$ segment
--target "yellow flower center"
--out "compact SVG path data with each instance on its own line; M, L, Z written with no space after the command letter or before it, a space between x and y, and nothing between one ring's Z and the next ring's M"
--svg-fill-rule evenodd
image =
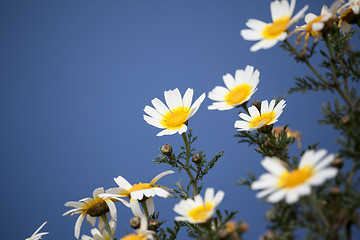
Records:
M312 167L308 165L305 166L299 169L296 169L292 171L291 172L287 171L282 174L281 175L277 183L278 187L283 188L291 188L295 187L304 183L310 178L314 175L314 171Z
M248 84L243 84L241 85L236 87L226 94L225 99L226 100L228 105L240 104L243 103L246 98L250 95L251 91L251 86Z
M274 21L273 23L266 26L263 31L262 34L265 39L275 39L286 30L286 27L289 22L290 17L291 16L287 17L280 18Z
M193 219L193 220L205 222L207 220L208 214L213 208L213 204L211 203L207 203L204 205L202 205L192 209L189 213L189 217Z
M130 234L128 235L127 235L120 239L121 240L146 240L146 235L141 234L139 235L134 234Z
M145 189L149 189L153 187L152 185L148 183L144 183L140 182L141 183L135 184L132 186L133 187L128 190L129 193L136 191Z
M179 107L177 108L170 111L163 117L161 124L166 128L173 129L178 129L182 127L183 125L187 120L190 113L189 108L183 107Z
M270 113L265 113L259 116L254 118L250 123L249 126L251 128L258 127L262 125L267 125L271 123L271 122L275 120L275 113L273 112L268 112Z

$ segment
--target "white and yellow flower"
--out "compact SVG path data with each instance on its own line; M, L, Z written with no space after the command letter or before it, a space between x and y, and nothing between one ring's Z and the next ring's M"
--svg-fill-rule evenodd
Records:
M193 199L189 198L185 200L181 200L178 204L175 205L173 210L181 216L176 216L175 219L177 221L186 221L190 223L203 223L212 217L215 211L215 208L219 205L222 200L224 196L224 192L219 190L214 197L214 188L208 188L205 192L205 199L202 198L201 195L196 195Z
M239 129L237 131L251 131L257 129L261 127L275 123L283 111L283 109L286 105L285 100L281 100L275 107L275 100L271 100L270 105L267 100L261 102L261 113L254 105L248 108L249 115L242 113L238 116L244 120L239 120L235 122L234 127Z
M251 188L254 190L263 190L257 194L258 199L269 195L266 200L273 203L278 202L285 198L286 203L291 204L296 202L302 196L309 195L311 192L311 186L315 186L320 185L328 179L333 178L337 173L337 169L332 167L327 166L333 161L335 156L332 154L326 156L327 152L326 150L321 150L317 151L309 150L302 157L299 163L298 169L288 170L280 159L273 157L266 157L261 163L265 169L270 172L260 176L259 180L252 183Z
M137 232L133 234L129 234L120 239L121 240L154 240L154 236L155 232L148 230L148 227L147 218L143 215L140 216L140 228L134 231Z
M42 239L42 236L50 233L46 232L38 233L47 222L44 222L32 235L30 238L26 238L25 240L37 240Z
M213 109L222 110L228 110L240 105L245 102L249 100L252 95L256 92L259 81L259 77L260 73L251 66L246 66L245 70L237 70L235 74L235 80L232 75L228 74L224 75L223 78L226 88L221 86L216 86L210 93L209 91L208 97L213 100L219 102L214 102L212 105L208 106L208 109L213 110Z
M289 27L300 19L304 14L308 7L307 5L299 11L294 17L292 17L295 7L296 0L291 0L290 6L287 0L278 1L276 0L270 4L270 8L273 23L266 23L259 20L253 19L249 19L246 24L250 29L246 29L241 31L242 37L246 40L254 41L261 40L254 45L249 49L254 52L261 49L267 49L273 47L279 41L285 40L288 36L288 31Z
M150 116L144 115L144 119L147 123L163 130L157 134L157 136L170 135L177 133L181 134L187 131L187 123L188 119L194 115L197 111L205 98L205 92L191 105L193 96L193 89L188 88L183 97L183 99L179 91L176 87L176 89L163 92L167 106L161 101L157 98L154 98L151 102L155 108L149 106L145 106L144 111Z
M91 231L91 233L93 237L87 236L88 235L83 235L81 236L81 240L111 240L108 233L104 228L101 232L99 229L93 228ZM113 235L114 235L116 228L116 222L114 221L110 221L109 224L110 227Z
M74 201L70 201L65 204L66 207L70 207L74 208L64 213L63 216L70 214L72 216L75 214L80 214L76 222L74 232L75 237L78 239L80 235L80 229L83 221L86 215L87 220L90 225L94 226L96 222L96 218L110 211L110 216L112 220L116 221L117 215L116 207L114 203L110 197L104 198L100 198L99 195L104 193L104 188L98 188L93 191L93 198L85 198L78 201L78 202ZM100 230L104 229L105 225L102 219L99 217L99 228ZM122 199L116 199L120 201L126 204L126 201Z
M349 0L348 3L345 4L339 8L338 13L340 14L339 21L339 26L343 34L347 33L348 32L352 29L352 27L351 23L355 22L356 20L359 16L356 16L360 14L360 0Z
M126 179L121 176L113 179L118 184L119 188L112 188L107 190L105 194L101 194L101 197L116 199L120 199L123 197L128 197L130 200L130 205L124 204L130 206L132 211L135 216L140 216L143 214L139 205L139 201L145 200L146 205L150 216L154 213L154 206L153 197L157 195L157 196L161 197L166 198L170 195L169 188L155 184L159 179L167 175L174 173L174 171L170 170L161 173L152 179L150 183L143 183L141 182L137 184L131 185Z

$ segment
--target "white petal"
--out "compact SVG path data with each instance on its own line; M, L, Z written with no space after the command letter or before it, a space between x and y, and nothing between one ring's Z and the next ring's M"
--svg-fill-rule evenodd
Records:
M308 13L308 15L307 13L304 19L306 23L308 23L312 21L313 20L319 16L316 16L316 15L312 13Z
M166 91L165 90L164 95L166 103L170 110L171 111L183 105L181 95L178 89L176 88L177 89Z
M268 102L269 101L265 100L263 102L262 100L261 107L261 114L263 114L269 112L269 109Z
M165 198L167 198L170 194L169 192L159 187L153 189L155 190L157 196Z
M286 194L287 193L283 190L278 190L280 191L277 191L271 194L267 199L269 202L275 203L278 202L284 198Z
M117 219L117 210L115 205L114 202L109 199L105 199L105 201L108 207L109 207L110 215L111 219L116 221Z
M169 110L165 104L158 99L156 98L155 98L151 101L156 110L163 115L164 115L169 112Z
M139 202L137 200L131 199L130 202L131 209L134 215L135 216L139 217L143 215Z
M145 114L146 112L150 117L158 119L162 119L163 115L155 109L149 106L145 106L144 110Z
M275 157L269 158L271 157L265 157L265 158L261 163L266 170L270 172L270 173L274 175L279 176L286 171L288 170L282 165L281 160Z
M178 132L178 130L174 129L165 129L163 130L156 135L156 136L171 135L172 135Z
M252 29L260 30L261 31L266 27L266 23L262 21L255 19L250 19L246 22L246 26Z
M206 190L204 200L205 198L205 202L212 202L212 201L214 197L214 189L212 188L207 188Z
M257 198L262 198L270 194L276 190L278 189L275 188L270 188L266 189L262 191L261 191L258 193L256 195Z
M229 93L229 90L226 88L221 86L217 86L210 92L209 92L208 96L211 100L218 101L223 101L225 100L225 96Z
M150 117L146 115L143 115L144 120L149 124L155 127L163 129L164 128L165 128L162 124L160 119Z
M191 106L193 95L193 89L189 88L188 88L185 93L183 99L183 103L184 107L188 108L192 107Z
M206 96L206 95L204 92L194 103L191 108L192 110L193 108L193 110L190 115L189 117L193 116L197 111L199 108L201 104L204 100Z
M295 190L291 190L287 192L285 201L287 202L285 203L291 204L296 203L294 202L298 201L299 197L298 192L294 189Z
M243 31L242 29L240 33L242 37L246 40L252 41L256 41L262 39L263 37L260 31L255 30L251 29L244 29Z
M96 217L93 217L87 214L86 217L88 223L92 226L94 226L96 222Z
M323 159L318 162L315 167L315 171L318 171L329 165L335 158L335 155L333 154L331 154L327 156Z
M163 172L154 177L150 183L150 185L154 185L158 180L167 175L175 173L174 171L170 170Z
M229 90L233 89L235 86L235 81L232 75L231 74L227 74L223 76L223 80L226 86Z
M233 106L228 104L224 102L214 102L212 105L208 106L208 109L211 110L221 110L219 111L229 110L234 108Z
M150 216L154 214L155 207L154 206L154 202L152 197L151 197L146 200L146 204L148 211L148 212Z
M223 191L219 190L216 194L213 200L213 201L216 206L219 205L219 204L222 200L225 194Z
M80 235L80 231L83 220L84 220L85 214L80 214L80 215L77 220L75 226L74 232L74 236L78 239Z
M258 109L256 108L258 107L252 106L248 108L249 113L252 119L253 118L260 116L260 113Z
M118 178L114 178L114 180L120 188L122 188L128 190L132 188L132 186L126 179L121 176L116 177Z

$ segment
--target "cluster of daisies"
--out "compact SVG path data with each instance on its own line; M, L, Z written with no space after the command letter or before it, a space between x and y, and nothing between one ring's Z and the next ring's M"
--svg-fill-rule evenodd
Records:
M304 35L305 41L304 48L305 50L310 36L314 37L316 41L321 35L321 33L324 29L328 21L337 22L340 29L344 34L351 30L351 24L354 24L359 19L360 7L360 0L350 0L346 3L342 0L336 0L329 8L325 5L323 6L319 15L312 13L307 13L304 19L306 24L300 26L296 26L294 30L290 32L290 27L302 18L309 6L304 6L300 11L293 16L295 7L296 0L291 0L290 5L287 0L277 1L271 2L270 7L272 22L267 23L256 19L250 19L246 22L246 26L250 28L241 31L241 35L245 40L258 41L249 49L254 52L263 49L267 49L275 46L277 42L284 40L293 33L299 33L298 42Z
M171 188L155 184L163 177L175 172L166 171L159 174L148 183L131 184L121 176L113 179L118 187L108 189L98 188L93 191L93 197L67 202L64 206L73 208L62 215L69 215L79 214L75 226L74 235L79 240L81 226L84 219L93 227L98 221L98 227L91 230L92 236L82 235L81 240L111 240L116 229L117 213L115 202L120 202L131 210L134 215L140 219L140 226L134 233L124 236L121 240L148 239L154 239L154 232L148 229L148 217L154 214L155 208L153 197L157 196L165 198L171 195ZM255 190L261 190L256 196L273 203L283 200L289 204L297 202L301 196L310 195L312 186L320 185L337 174L337 169L329 166L336 156L323 150L316 151L310 150L303 155L297 168L291 169L283 160L273 157L267 157L260 163L268 172L260 176L258 180L252 183L251 188ZM234 76L227 74L223 76L224 86L217 86L208 93L208 98L214 101L207 109L212 110L229 110L243 105L247 113L240 113L241 120L235 121L234 127L239 131L250 131L272 125L277 122L286 105L284 100L263 101L257 106L253 105L246 109L246 104L257 89L260 73L251 66L247 66L244 70L237 70ZM177 89L164 92L165 103L155 97L151 102L153 106L145 106L143 119L149 124L162 129L156 136L171 135L176 133L183 134L188 130L188 121L199 109L206 96L205 92L193 102L194 89L187 89L184 95ZM303 7L294 17L295 0L283 0L271 2L270 7L272 22L268 23L253 19L249 19L246 24L250 29L242 30L241 34L244 39L259 41L249 49L253 51L271 48L278 42L286 39L291 33L289 27L302 18L308 6ZM354 17L358 18L360 6L360 0L351 0L347 3L338 0L329 8L324 5L319 16L309 12L305 17L305 25L295 28L294 32L299 33L299 38L304 37L307 43L309 36L318 38L327 21L336 19L343 32L349 31L349 25ZM214 188L207 188L204 197L198 195L181 201L174 206L173 210L180 215L175 218L176 221L184 221L195 224L207 222L212 218L216 208L224 198L224 192L220 190L215 194ZM38 240L48 232L38 233L46 222L27 240Z

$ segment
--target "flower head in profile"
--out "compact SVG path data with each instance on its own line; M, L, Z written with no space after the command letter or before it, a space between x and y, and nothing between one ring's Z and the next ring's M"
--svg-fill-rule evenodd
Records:
M86 235L82 235L81 238L81 240L111 240L108 233L105 229L102 229L102 231L96 228L93 228L91 231L92 237ZM114 234L116 229L116 225L115 221L110 221L109 223L110 229L111 227L112 234Z
M154 240L154 234L156 234L152 231L148 230L148 225L147 218L144 216L146 215L140 215L140 228L134 231L136 232L132 234L129 234L120 239L121 240Z
M175 221L186 221L190 223L204 223L214 215L215 209L221 202L224 196L224 192L220 190L214 195L214 188L208 188L205 192L205 199L202 198L201 195L196 195L193 199L189 198L185 200L181 200L179 203L174 206L174 211L182 216L175 217Z
M44 222L32 235L30 238L26 238L25 240L37 240L42 239L42 236L50 233L46 232L38 233L47 222Z
M291 0L290 6L287 0L278 1L271 2L270 7L272 19L273 23L266 23L259 20L253 19L249 19L246 24L250 29L246 29L241 31L242 37L246 40L255 41L260 40L249 49L252 51L257 51L261 49L267 49L273 47L279 41L284 41L288 36L288 31L289 27L300 19L304 14L308 7L307 5L302 9L293 17L292 17L295 7L296 0Z
M183 97L183 99L179 91L176 87L176 89L163 92L167 106L161 101L157 98L154 98L151 102L155 108L149 106L145 106L144 111L150 116L144 115L144 119L147 123L163 130L157 134L157 136L170 135L177 133L181 134L187 131L187 123L188 119L194 115L197 111L205 98L205 92L191 105L193 96L193 89L188 88Z
M344 34L348 32L352 29L352 25L350 24L356 23L357 19L359 18L360 10L360 0L350 0L345 4L339 8L338 13L340 14L339 21L339 25L342 32Z
M286 132L287 138L293 137L297 142L297 145L298 149L301 149L302 145L301 143L302 137L302 133L299 131L293 130L287 127L285 131L284 126L277 126L279 127L274 127L272 130L273 135L277 138L281 135L280 134L282 131L283 130Z
M105 194L101 194L101 197L107 198L120 199L127 196L130 200L130 206L135 216L139 216L143 214L140 207L139 202L144 200L148 209L150 215L154 214L154 206L153 197L157 195L161 197L166 198L170 195L169 191L170 189L164 186L156 185L156 182L161 178L167 175L174 173L175 172L171 170L160 173L152 179L150 183L143 183L141 182L137 184L131 185L126 179L121 176L113 179L118 184L119 188L112 188L107 190Z
M283 109L286 105L285 100L281 100L275 107L275 100L271 100L270 105L267 100L261 102L261 108L260 113L256 106L252 106L248 108L250 116L241 112L239 116L244 120L239 120L235 122L234 127L239 129L237 131L251 131L262 127L268 125L270 125L278 121L278 117L280 116L283 111Z
M216 102L215 102L207 108L213 111L213 109L222 110L228 110L240 105L245 102L249 100L252 95L256 92L259 81L259 77L260 73L251 66L246 66L245 70L237 70L235 74L235 80L232 75L228 74L224 75L223 78L226 88L221 86L216 86L210 93L209 91L208 97Z
M98 188L93 191L93 198L86 198L82 199L77 202L73 201L70 201L65 204L66 207L71 207L74 208L64 213L63 216L70 214L72 215L76 214L80 214L76 222L75 226L74 235L78 239L80 235L80 229L85 216L87 217L87 221L93 226L94 226L96 222L96 218L108 212L110 212L111 219L116 221L117 213L115 205L110 198L100 198L99 195L104 193L104 188ZM101 218L99 218L99 229L104 229L105 225Z
M318 150L320 151L309 150L302 156L297 169L288 170L280 159L273 157L274 158L266 157L261 163L265 169L270 172L260 176L259 180L252 183L251 188L254 190L263 190L257 194L257 197L261 198L269 195L267 201L274 203L281 201L283 198L289 204L295 203L302 196L309 195L311 192L311 186L321 185L326 180L334 177L337 173L337 169L332 167L327 167L334 159L334 155L332 154L326 156L327 152L326 150Z

